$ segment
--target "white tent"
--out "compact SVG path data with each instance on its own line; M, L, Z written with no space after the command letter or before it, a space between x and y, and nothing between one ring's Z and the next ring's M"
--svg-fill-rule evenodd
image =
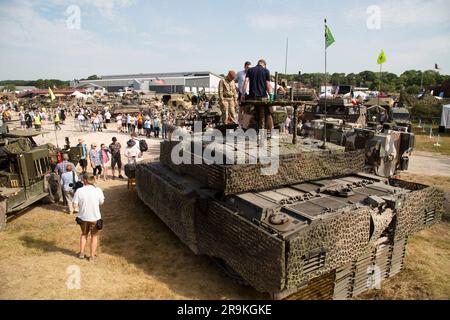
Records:
M86 100L87 98L87 96L86 95L79 92L80 91L76 91L72 94L70 95L73 96L77 99L81 99Z
M441 126L447 128L445 129L450 129L450 104L448 105L444 105L443 108L441 120Z
M366 93L362 91L355 91L354 94L354 98L357 99L359 97L364 100L369 98L369 95ZM351 93L348 93L344 95L345 98L349 98L351 95Z

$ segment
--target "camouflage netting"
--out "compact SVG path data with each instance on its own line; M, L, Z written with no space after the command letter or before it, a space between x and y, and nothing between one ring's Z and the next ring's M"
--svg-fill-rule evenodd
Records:
M328 273L338 267L346 264L360 256L367 248L370 237L370 222L373 211L370 207L351 207L338 212L331 217L323 220L303 230L289 242L287 256L287 275L286 288L289 289L299 287L310 280L324 274Z
M347 280L335 280L334 298L344 298L356 295L368 289L363 285L368 278L366 270L370 266L375 264L380 267L384 279L398 273L402 268L407 236L439 221L442 211L443 194L438 189L391 179L392 184L398 185L414 191L405 195L399 210L386 209L380 213L378 209L363 205L350 205L343 209L328 214L285 239L276 234L272 234L260 225L241 216L224 206L222 202L215 198L215 192L193 179L175 174L160 164L141 164L136 167L137 190L139 196L145 204L151 208L193 252L221 259L259 291L275 294L282 292L294 293L305 286L317 282L320 286L302 291L305 297L314 296L314 291L322 298L329 292L329 283L325 280L326 276L335 272L337 276ZM384 240L385 245L380 245L380 240Z
M445 195L443 191L437 188L420 185L399 180L391 180L391 183L406 188L416 190L405 197L401 208L397 210L395 218L396 225L395 228L395 239L401 239L420 231L441 221L444 211L444 207Z
M275 236L268 233L261 228L242 217L229 210L215 201L211 201L208 212L198 212L196 219L196 223L199 231L198 242L200 253L206 255L223 259L250 284L255 288L261 292L277 292L282 289L285 276L285 242Z
M375 288L382 284L383 281L396 275L403 269L406 250L407 237L394 242L392 241L379 245L372 249L367 251L349 264L338 268L335 272L335 279L333 299L338 300L343 300L352 298L372 288Z
M195 181L183 179L182 177L178 177L160 165L156 164L145 164L136 166L136 187L138 195L143 202L163 221L194 253L198 253L198 231L196 230L194 218L199 200L199 196L193 191L197 185Z
M363 171L365 160L365 156L364 151L343 152L339 148L336 152L324 151L320 151L320 149L308 148L299 153L285 153L281 149L279 163L279 167L275 175L261 175L261 169L269 167L260 164L254 165L209 165L203 164L193 165L186 164L177 165L172 162L171 157L172 149L178 143L165 141L161 143L161 163L169 167L174 171L180 174L185 174L189 175L213 189L223 192L225 195L236 194L248 191L258 191L269 190L277 187L299 183L307 181L334 177L351 174Z

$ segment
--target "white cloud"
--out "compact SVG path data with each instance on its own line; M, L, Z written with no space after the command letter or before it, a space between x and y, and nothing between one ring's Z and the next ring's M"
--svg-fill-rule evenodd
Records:
M2 33L0 40L0 79L17 78L29 79L35 77L55 77L65 79L82 76L103 70L104 73L108 73L109 68L120 68L121 62L125 61L130 69L136 68L151 59L155 59L159 57L157 53L140 51L132 48L122 46L118 43L107 43L99 34L84 29L76 30L69 30L64 20L51 21L38 14L34 9L31 3L24 1L0 5L0 29Z

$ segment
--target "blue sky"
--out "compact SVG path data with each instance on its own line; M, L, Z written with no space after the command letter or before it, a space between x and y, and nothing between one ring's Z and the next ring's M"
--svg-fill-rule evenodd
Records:
M328 51L328 71L349 73L367 70L377 70L376 59L381 49L385 50L388 60L383 69L396 73L411 69L432 69L435 63L440 63L443 73L450 74L450 0L366 0L316 1L286 0L190 0L56 0L42 1L20 0L10 1L0 0L0 79L26 79L49 78L69 79L85 77L92 74L106 75L110 74L208 70L218 73L241 69L244 61L249 60L255 63L260 58L265 58L271 71L284 71L285 41L289 37L289 55L288 72L322 72L324 68L323 47L323 19L326 18L337 42ZM65 10L74 5L80 10L80 29L67 28L68 15ZM366 12L372 5L379 13L380 28L369 28L367 22L373 21L375 11Z

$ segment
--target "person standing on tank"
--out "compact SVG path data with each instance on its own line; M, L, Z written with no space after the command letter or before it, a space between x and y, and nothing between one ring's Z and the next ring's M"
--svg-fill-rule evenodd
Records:
M269 95L271 91L270 76L270 72L267 68L267 64L264 59L260 59L255 67L248 69L245 81L241 93L241 101L243 101L247 88L249 92L248 96L248 100L260 101L267 102ZM273 129L273 120L272 115L273 109L270 107L265 107L264 111L265 119L259 119L261 114L260 112L256 112L257 120L258 125L264 124L265 129L269 130Z

